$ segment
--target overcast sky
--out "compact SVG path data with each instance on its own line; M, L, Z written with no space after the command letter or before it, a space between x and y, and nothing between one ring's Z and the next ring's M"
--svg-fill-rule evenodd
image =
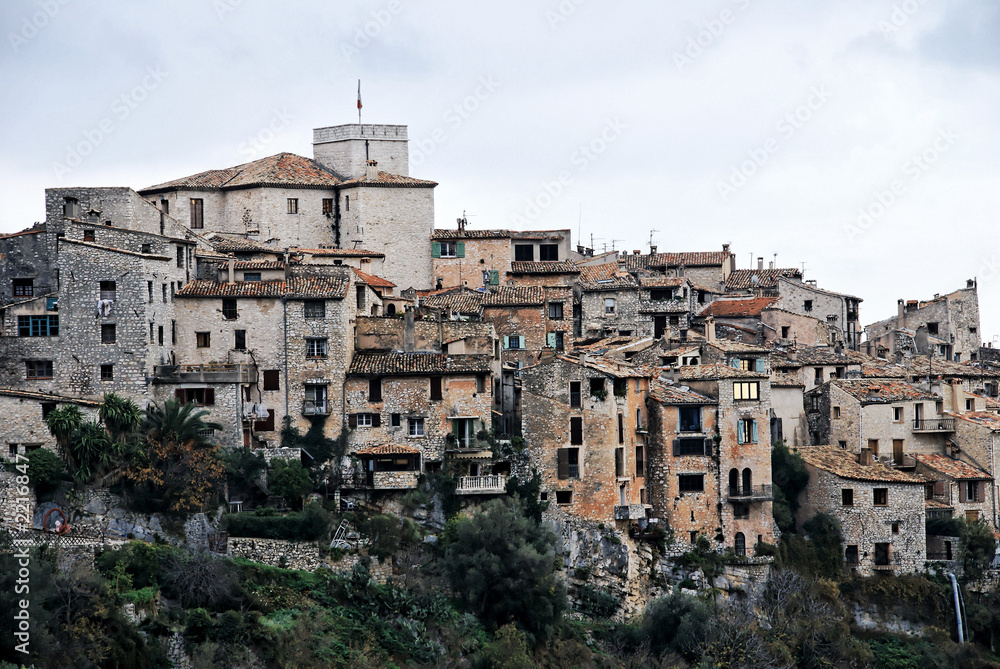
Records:
M845 0L835 3L741 0L610 3L596 0L508 0L502 3L396 0L264 3L258 0L176 0L169 2L7 0L1 4L0 85L5 93L0 113L0 232L14 232L42 219L46 186L145 186L286 151L311 157L311 128L355 122L357 81L361 78L365 122L409 125L412 176L436 180L436 226L452 228L464 209L473 228L568 228L599 249L648 249L650 235L661 251L714 251L729 241L742 268L758 257L801 268L822 287L861 296L864 324L891 316L898 298L923 299L961 287L978 276L984 339L1000 335L1000 258L996 229L1000 173L997 114L1000 84L1000 9L988 0Z

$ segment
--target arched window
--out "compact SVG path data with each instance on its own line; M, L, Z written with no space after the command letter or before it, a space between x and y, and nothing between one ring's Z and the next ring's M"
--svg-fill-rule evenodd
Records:
M746 556L746 543L745 536L741 531L735 535L734 548L736 555L742 556Z
M735 468L730 470L729 475L729 484L730 496L738 496L739 492L739 471Z
M747 495L751 494L752 490L752 473L750 468L745 468L742 472L742 478L743 494Z
M394 303L389 303L386 307L386 314L390 316L391 316L395 315L396 311L396 307Z

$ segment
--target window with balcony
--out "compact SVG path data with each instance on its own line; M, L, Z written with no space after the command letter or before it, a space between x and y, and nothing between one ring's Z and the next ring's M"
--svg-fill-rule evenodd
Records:
M557 474L559 479L579 478L580 474L579 467L579 448L560 448L557 452Z
M455 438L455 442L458 448L472 448L476 445L475 428L475 419L469 418L454 418L452 421L452 433Z

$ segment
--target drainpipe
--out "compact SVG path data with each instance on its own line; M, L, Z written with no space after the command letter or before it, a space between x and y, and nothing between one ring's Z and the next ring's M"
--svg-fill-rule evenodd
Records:
M960 595L957 581L953 573L949 573L948 575L952 584L954 605L956 614L958 638L958 644L964 644L964 635L962 611L960 605Z
M285 415L287 418L289 415L289 388L288 365L288 350L287 327L287 296L282 295L281 299L283 310L283 335L284 357Z

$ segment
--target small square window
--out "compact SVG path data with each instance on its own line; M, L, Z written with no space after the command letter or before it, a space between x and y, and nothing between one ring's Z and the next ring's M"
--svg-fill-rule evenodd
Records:
M563 319L563 302L549 302L548 305L548 318L554 320L559 320Z
M321 300L309 300L304 302L304 317L310 319L321 318L325 318L325 301Z
M143 243L145 244L141 244L141 253L148 254L152 253L151 252L151 244L147 243Z
M88 242L95 242L95 230L89 229L91 230L84 230L83 235L83 241Z
M197 348L210 348L210 332L196 332L196 344Z
M542 261L559 261L558 247L559 248L557 244L539 244L539 259Z
M888 488L874 488L873 491L873 502L875 506L888 506Z
M287 210L289 214L298 214L298 198L287 198Z
M17 297L29 297L33 296L33 279L29 278L24 279L13 279L13 295Z
M413 437L421 437L425 436L424 429L424 418L408 418L408 436Z
M556 492L556 503L559 505L568 505L572 503L572 491L568 490L560 490Z
M306 357L311 358L325 358L327 355L327 338L306 338Z
M811 300L805 300L803 304L803 309L807 312L811 312L813 309L813 301Z
M891 532L894 534L898 534L900 529L900 523L898 522L892 522L891 525Z
M101 324L101 339L102 343L116 343L116 324Z
M101 381L114 381L113 364L101 364L100 367L100 375Z
M397 413L393 413L391 416L391 420L390 425L393 427L400 427L401 423L401 414Z
M832 407L832 418L835 419L840 419L841 417L841 409L839 406L836 406Z

